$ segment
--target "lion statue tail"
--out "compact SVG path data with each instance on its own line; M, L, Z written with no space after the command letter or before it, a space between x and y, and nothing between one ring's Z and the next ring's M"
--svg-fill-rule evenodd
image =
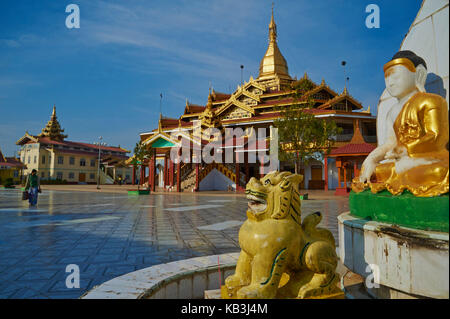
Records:
M333 236L331 232L325 228L317 227L321 220L323 216L320 212L316 212L305 217L302 223L302 228L305 234L316 240L323 240L329 242L335 249L335 241Z

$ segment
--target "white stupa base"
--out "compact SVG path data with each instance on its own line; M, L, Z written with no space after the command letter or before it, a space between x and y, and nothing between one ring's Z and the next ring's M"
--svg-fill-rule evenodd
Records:
M347 212L338 216L340 258L344 265L353 272L364 277L367 290L372 296L380 298L449 298L449 233L425 231L395 226L390 224L368 221L353 217Z

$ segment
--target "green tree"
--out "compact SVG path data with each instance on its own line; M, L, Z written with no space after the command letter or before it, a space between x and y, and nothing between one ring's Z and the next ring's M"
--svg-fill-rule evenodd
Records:
M144 159L150 158L153 154L154 156L154 149L151 148L146 145L141 141L140 141L135 145L134 152L134 158L132 159L131 163L135 168L139 165L137 164L141 164L146 160ZM138 188L139 190L139 186L138 184Z
M304 95L314 87L308 79L302 79L295 85L293 94L294 102L291 106L278 108L281 117L274 121L274 126L278 128L279 146L279 159L283 161L293 162L295 169L295 173L299 173L301 165L305 165L318 154L324 155L329 153L335 141L335 136L341 133L342 129L338 127L334 121L317 118L313 114L307 111L314 108L314 102L312 98Z

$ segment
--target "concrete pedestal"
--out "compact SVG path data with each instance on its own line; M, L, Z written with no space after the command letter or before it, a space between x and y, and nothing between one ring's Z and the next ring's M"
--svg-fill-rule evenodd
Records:
M449 233L440 232L424 231L355 218L348 212L338 216L340 258L344 265L351 271L364 277L367 290L372 296L380 298L449 298Z

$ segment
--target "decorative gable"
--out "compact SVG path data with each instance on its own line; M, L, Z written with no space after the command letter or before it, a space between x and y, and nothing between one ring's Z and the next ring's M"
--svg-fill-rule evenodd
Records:
M233 107L235 108L230 108L225 112L224 112L222 118L221 116L221 120L229 120L236 119L249 118L253 115L251 113L238 107Z

